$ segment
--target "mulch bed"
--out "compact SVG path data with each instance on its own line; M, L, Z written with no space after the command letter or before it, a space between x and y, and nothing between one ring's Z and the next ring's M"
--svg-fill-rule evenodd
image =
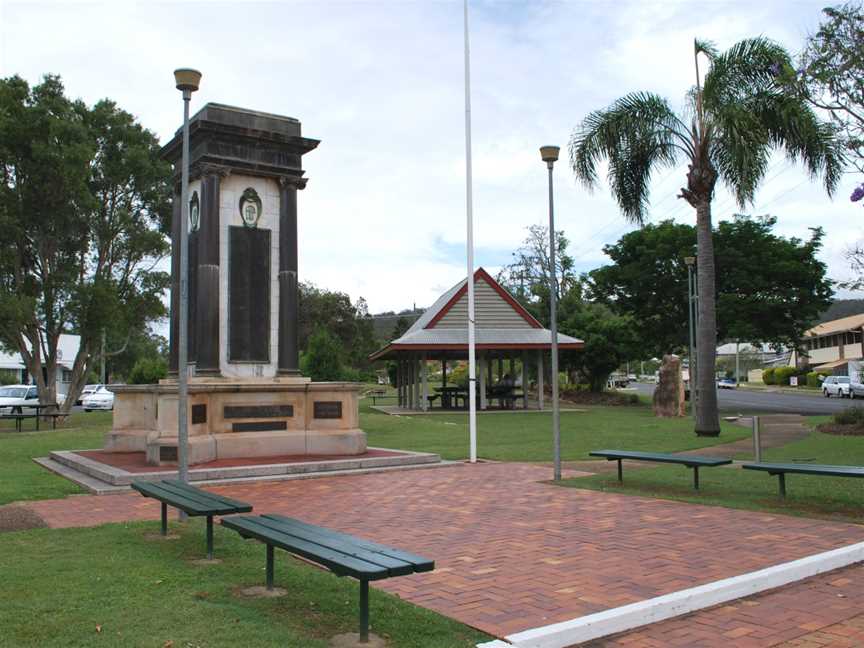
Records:
M0 506L0 533L7 532L27 530L37 528L44 528L48 526L42 517L30 509L20 505L12 504L13 505Z
M822 423L817 426L817 430L821 433L842 436L864 436L864 425L850 424Z

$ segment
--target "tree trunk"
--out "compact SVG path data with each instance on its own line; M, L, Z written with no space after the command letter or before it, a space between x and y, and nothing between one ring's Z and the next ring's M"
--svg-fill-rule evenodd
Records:
M715 376L717 335L716 328L715 261L713 245L710 201L703 201L696 206L697 218L697 271L698 301L698 328L696 332L697 352L697 375L698 401L695 431L698 436L719 436L720 430Z

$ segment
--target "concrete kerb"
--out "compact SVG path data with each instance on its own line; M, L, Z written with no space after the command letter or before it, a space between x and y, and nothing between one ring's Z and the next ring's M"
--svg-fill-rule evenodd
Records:
M779 587L823 573L864 561L864 542L862 542L778 565L642 601L565 621L519 632L505 637L505 641L499 640L478 644L478 648L504 648L509 645L519 648L562 648L634 629Z

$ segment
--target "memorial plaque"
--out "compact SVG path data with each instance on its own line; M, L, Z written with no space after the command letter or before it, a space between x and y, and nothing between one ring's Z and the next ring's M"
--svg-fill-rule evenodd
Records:
M249 362L270 363L270 285L271 231L266 229L231 226L229 230L229 309L228 329L230 362Z
M288 418L293 417L293 405L285 405L231 406L226 405L223 411L223 415L225 419L238 418Z
M313 408L313 416L317 419L342 419L342 401L315 401Z
M232 424L232 428L233 432L270 431L276 431L287 430L287 423L284 421L256 421L252 422L241 422Z
M201 424L207 422L207 408L206 404L196 404L191 406L191 420L192 424Z
M178 461L178 448L175 446L160 446L160 452L159 456L160 458L160 462L173 461Z

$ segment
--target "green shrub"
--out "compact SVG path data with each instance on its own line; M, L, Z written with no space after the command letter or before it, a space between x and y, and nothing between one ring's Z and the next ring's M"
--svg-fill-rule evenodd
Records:
M800 371L794 367L778 367L774 369L773 376L774 384L781 385L790 385L790 377L797 375Z
M830 375L830 373L825 371L814 371L806 374L806 383L808 387L820 388L825 376Z
M764 370L762 375L763 381L766 385L772 385L776 384L775 379L775 368L769 368Z
M343 368L340 344L334 336L324 329L319 329L309 338L307 352L303 355L301 367L304 375L309 376L314 381L338 381L342 379L343 373Z
M128 380L129 384L156 384L160 380L166 377L168 370L167 363L163 357L159 356L139 358L134 365L130 373Z
M835 423L841 425L864 425L864 408L856 406L854 407L849 407L835 414L833 417Z

